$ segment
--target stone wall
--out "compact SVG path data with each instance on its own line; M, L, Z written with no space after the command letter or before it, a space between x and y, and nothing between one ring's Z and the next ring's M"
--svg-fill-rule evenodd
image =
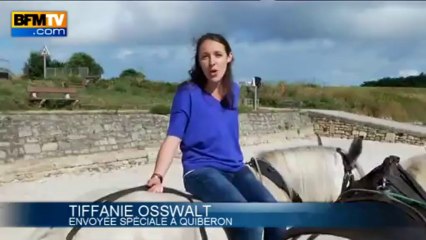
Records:
M66 173L92 171L97 172L130 167L155 161L156 156L160 142L164 139L168 124L168 116L155 115L142 111L102 111L26 112L0 113L0 185L8 182L32 180ZM426 146L426 128L346 113L333 111L307 110L301 111L289 110L269 112L240 114L240 126L241 144L245 146L271 142L276 143L284 139L310 137L316 132L322 136L342 138L351 138L358 135L362 135L368 140L391 142L399 142ZM177 153L176 158L180 158L180 153Z
M128 149L158 148L159 143L164 139L168 124L168 116L150 114L144 111L87 111L71 112L67 111L59 112L17 112L0 114L0 163L5 163L23 160L43 159L114 151ZM279 138L286 137L293 133L295 137L302 137L316 132L323 136L343 138L351 138L358 135L363 135L367 140L408 143L418 145L426 145L426 128L410 126L404 124L360 116L341 112L325 111L304 111L288 110L282 111L240 114L240 132L242 145L248 145L264 143L277 140L270 137L275 134Z
M355 136L362 136L367 140L384 142L403 143L417 145L426 146L426 127L412 125L381 119L373 118L346 113L333 111L309 111L309 116L313 124L315 132L322 136L338 138L352 138Z
M0 114L0 163L14 162L22 159L26 160L41 159L112 151L132 148L141 149L148 147L157 146L164 139L168 124L168 116L150 114L143 111L124 111L118 112L102 111L65 112L21 112ZM256 144L253 137L283 132L291 130L298 131L305 129L313 129L308 115L294 111L286 111L274 113L252 113L240 115L240 132L243 143L248 143L251 138L251 144Z

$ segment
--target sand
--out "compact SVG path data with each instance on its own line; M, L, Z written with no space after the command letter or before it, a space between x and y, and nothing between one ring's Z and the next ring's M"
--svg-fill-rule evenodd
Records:
M86 200L90 201L96 199L88 199L84 197L85 193L97 191L99 197L110 192L110 188L122 189L145 184L154 167L153 163L128 169L122 169L109 172L99 173L101 172L93 173L86 172L77 174L67 174L59 176L46 178L29 182L18 182L8 183L0 186L0 202L21 201L59 201ZM402 160L417 154L424 153L426 149L420 146L413 146L405 144L387 143L383 143L368 141L364 141L363 152L358 160L366 173L382 162L384 158L390 155L398 155ZM311 139L296 139L268 144L243 147L244 155L247 161L255 154L260 151L279 148L304 145L317 144L315 137ZM176 160L172 165L165 179L165 185L183 190L183 184L181 179L182 171L180 160ZM0 239L5 240L29 240L25 238L33 229L12 229L0 228ZM339 139L323 138L323 145L339 147L344 149L348 149L351 139Z

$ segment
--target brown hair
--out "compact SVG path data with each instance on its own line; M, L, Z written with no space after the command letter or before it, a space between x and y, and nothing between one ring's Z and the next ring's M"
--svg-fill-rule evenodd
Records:
M205 89L207 83L207 79L203 72L198 60L199 49L202 43L207 40L210 40L218 42L224 45L227 56L232 52L230 45L226 39L222 35L215 33L206 33L199 38L196 43L196 48L194 60L194 64L189 72L190 76L190 81L198 85L200 88ZM221 86L221 90L225 95L225 96L221 103L223 107L230 108L234 108L234 99L233 86L232 64L233 60L227 64L227 68L222 80Z

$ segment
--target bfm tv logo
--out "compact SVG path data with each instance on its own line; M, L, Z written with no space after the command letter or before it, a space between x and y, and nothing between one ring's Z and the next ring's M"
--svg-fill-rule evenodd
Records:
M12 37L67 37L67 12L65 11L13 11L11 17L11 31Z

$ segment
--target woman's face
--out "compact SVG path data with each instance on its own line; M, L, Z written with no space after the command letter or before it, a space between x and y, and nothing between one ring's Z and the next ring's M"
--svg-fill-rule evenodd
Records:
M227 64L232 61L232 54L227 55L224 45L216 41L210 40L205 40L200 46L198 60L204 74L209 82L217 83L221 81L227 69Z

